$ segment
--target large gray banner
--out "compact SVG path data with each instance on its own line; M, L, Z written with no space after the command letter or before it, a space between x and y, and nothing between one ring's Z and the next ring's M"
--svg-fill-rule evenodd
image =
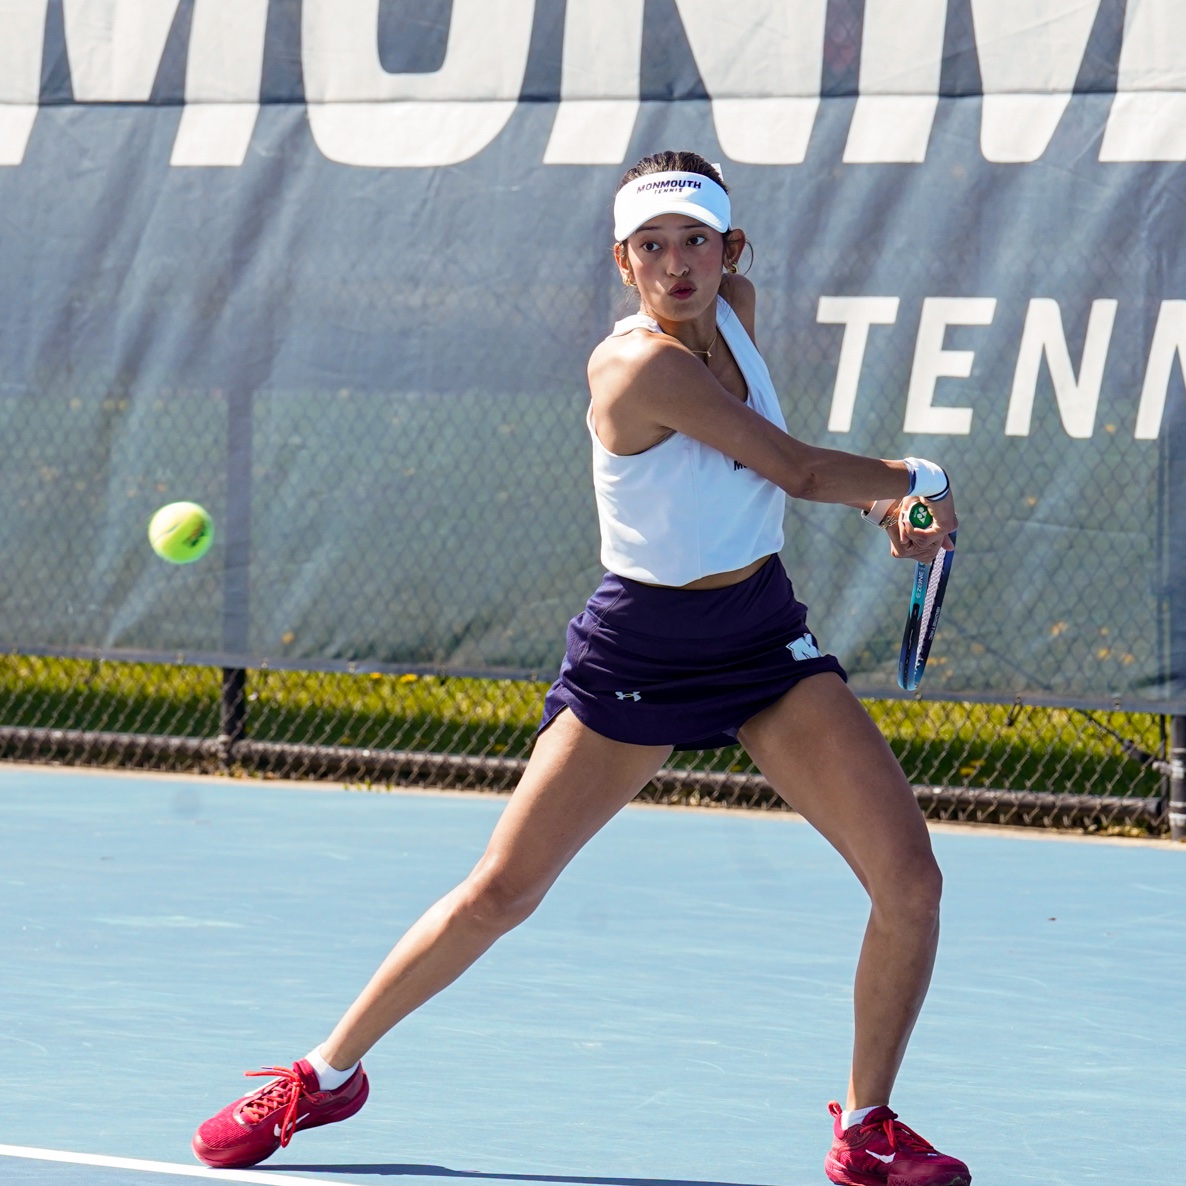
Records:
M1181 366L1186 347L1186 8L1160 0L452 0L0 0L0 644L22 651L271 666L552 674L561 656L565 626L600 576L584 414L586 356L629 305L611 266L609 209L620 172L636 157L663 147L692 147L721 164L754 249L760 338L794 435L877 456L928 455L952 472L961 514L960 550L924 690L929 696L1186 710L1183 501L1186 422ZM859 689L891 692L911 574L851 510L791 503L785 560L822 642L841 656ZM171 568L149 551L144 530L154 508L179 498L202 502L215 515L216 546L202 562Z

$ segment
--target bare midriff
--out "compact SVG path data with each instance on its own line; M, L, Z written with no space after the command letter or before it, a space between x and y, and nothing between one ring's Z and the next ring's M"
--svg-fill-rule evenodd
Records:
M739 569L718 573L710 574L680 586L665 586L656 584L652 587L667 588L679 588L685 590L707 590L723 588L740 583L756 573L768 560L770 556L764 556ZM649 582L639 582L645 584L652 584Z

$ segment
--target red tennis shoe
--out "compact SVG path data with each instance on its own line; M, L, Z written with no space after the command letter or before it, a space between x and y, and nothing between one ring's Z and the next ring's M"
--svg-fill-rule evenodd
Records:
M279 1076L257 1090L227 1106L200 1126L191 1143L199 1161L216 1168L241 1168L256 1164L288 1144L295 1131L324 1125L348 1118L361 1109L369 1093L368 1080L360 1065L343 1085L333 1091L322 1091L314 1068L302 1058L290 1068L272 1067L245 1073L249 1076Z
M971 1176L969 1169L962 1161L939 1152L928 1142L897 1119L897 1115L887 1107L877 1107L860 1123L841 1130L841 1106L833 1101L828 1109L834 1118L834 1143L825 1160L825 1172L830 1181L841 1186L970 1186Z

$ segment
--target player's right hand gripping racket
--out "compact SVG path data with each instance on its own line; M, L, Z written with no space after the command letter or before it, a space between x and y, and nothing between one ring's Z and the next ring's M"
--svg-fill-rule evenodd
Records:
M953 551L944 551L929 564L916 563L915 579L899 657L898 681L901 688L908 691L916 690L922 678L938 623L954 555ZM918 503L910 510L910 520L915 527L925 528L933 522L933 516L924 503ZM951 540L955 541L957 532L951 531Z

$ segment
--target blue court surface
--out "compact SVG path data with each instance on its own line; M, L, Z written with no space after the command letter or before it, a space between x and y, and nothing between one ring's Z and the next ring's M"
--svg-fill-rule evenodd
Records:
M397 1029L366 1058L373 1094L357 1118L307 1133L254 1171L210 1172L193 1162L188 1143L197 1122L254 1085L239 1072L299 1057L323 1037L407 923L470 869L505 801L494 796L359 792L274 783L0 767L0 968L0 1183L33 1186L158 1186L180 1175L282 1185L295 1181L441 1186L442 1181L639 1186L817 1186L831 1133L826 1101L844 1093L850 1035L851 979L865 914L863 894L837 855L796 816L628 808L579 856L539 911L461 980ZM1186 1110L1186 851L1147 844L947 829L934 834L948 886L939 967L893 1102L908 1124L971 1165L977 1186L1182 1183L1182 1155L1173 1129Z

